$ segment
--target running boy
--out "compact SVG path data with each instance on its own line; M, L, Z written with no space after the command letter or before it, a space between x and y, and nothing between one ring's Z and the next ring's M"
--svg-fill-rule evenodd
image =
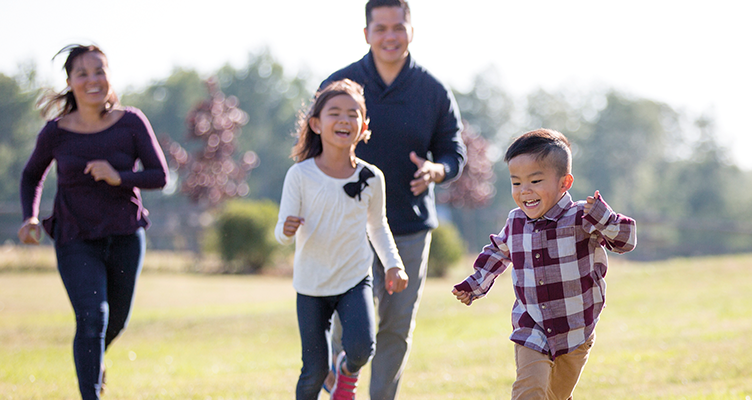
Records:
M491 235L491 243L485 247L474 263L475 273L453 287L453 294L467 306L488 292L497 277L511 265L513 269L512 281L516 297L512 312L513 332L509 338L514 342L517 376L512 389L512 399L569 399L572 395L595 339L594 329L605 303L607 260L606 249L619 253L631 251L636 245L636 225L632 218L613 212L597 191L585 201L573 202L569 192L574 179L571 173L571 152L569 142L563 134L549 129L539 129L524 134L511 144L504 156L509 168L514 200L518 207L510 212L505 226L498 235Z

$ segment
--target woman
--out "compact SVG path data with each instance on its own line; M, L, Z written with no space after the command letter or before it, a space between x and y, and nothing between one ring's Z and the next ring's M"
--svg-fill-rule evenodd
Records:
M23 171L21 183L21 198L24 222L17 234L22 243L39 244L41 230L38 218L40 199L45 176L53 160L57 163L57 189L52 215L42 222L43 228L54 241L59 272L75 312L77 326L73 347L80 392L84 400L98 399L102 388L104 351L127 324L145 249L144 229L149 226L148 213L142 204L139 189L159 189L167 183L167 164L149 122L139 109L121 107L110 85L107 58L97 46L70 45L59 52L68 54L64 67L68 86L63 92L43 99L42 115L46 117L52 110L57 110L54 118L48 122L39 134L35 148Z

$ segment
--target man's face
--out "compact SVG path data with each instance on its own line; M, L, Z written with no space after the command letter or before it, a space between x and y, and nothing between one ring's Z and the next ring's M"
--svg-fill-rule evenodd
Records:
M378 7L371 10L371 21L364 30L367 43L371 46L371 50L376 62L384 64L399 64L408 56L408 45L412 41L413 33L413 28L405 19L404 11L399 7L387 7Z

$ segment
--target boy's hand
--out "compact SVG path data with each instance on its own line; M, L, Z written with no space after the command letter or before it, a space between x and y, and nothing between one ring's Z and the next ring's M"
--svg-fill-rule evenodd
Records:
M389 269L386 273L385 280L385 288L388 294L398 293L404 290L408 285L408 276L402 268L394 267Z
M304 224L304 218L295 216L288 216L285 221L283 228L283 234L289 237L294 236L299 227Z
M600 199L600 195L598 190L596 190L594 194L594 196L588 196L586 200L586 204L584 206L584 213L585 215L589 214L589 213L596 201Z
M473 299L473 298L471 294L467 292L458 290L453 288L452 292L456 297L459 301L468 306L472 305Z

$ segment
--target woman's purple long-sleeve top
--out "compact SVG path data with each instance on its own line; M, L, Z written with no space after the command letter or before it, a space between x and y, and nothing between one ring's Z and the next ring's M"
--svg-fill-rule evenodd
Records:
M46 174L53 160L57 162L57 188L52 215L42 222L46 232L59 244L78 239L98 239L113 235L133 234L139 227L149 227L148 212L143 206L139 189L157 189L166 185L168 173L167 163L150 124L144 114L136 108L127 107L123 115L114 125L100 132L83 134L68 131L59 127L57 120L49 121L39 134L35 148L23 171L20 187L23 218L38 217L41 194ZM97 181L89 174L83 174L87 163L93 160L106 160L119 173L122 181L120 186L112 186L103 181Z

